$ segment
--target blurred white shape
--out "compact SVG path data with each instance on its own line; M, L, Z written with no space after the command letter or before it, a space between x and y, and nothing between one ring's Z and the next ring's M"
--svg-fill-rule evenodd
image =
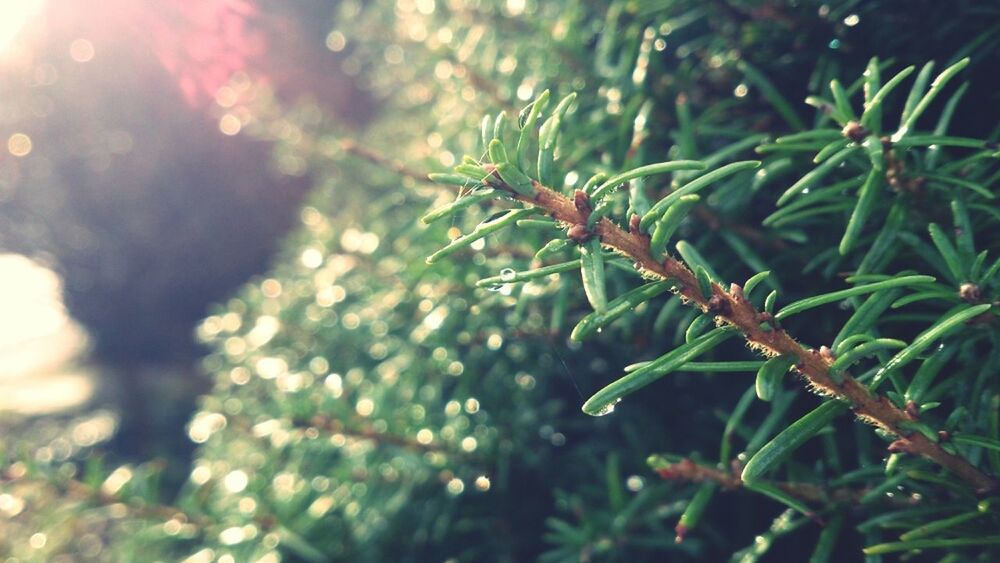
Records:
M22 255L0 253L0 411L9 411L27 415L47 414L73 408L87 401L93 393L95 386L91 372L77 364L88 348L86 332L69 317L63 304L61 282L57 274Z
M6 50L12 43L22 29L41 9L43 5L43 0L0 0L0 52Z

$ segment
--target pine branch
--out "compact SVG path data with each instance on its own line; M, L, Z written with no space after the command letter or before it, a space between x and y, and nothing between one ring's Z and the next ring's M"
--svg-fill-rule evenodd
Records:
M416 171L408 167L399 161L390 159L381 154L359 144L352 140L344 139L339 142L343 150L348 153L356 156L384 169L395 173L403 177L408 178L420 183L428 183L427 175Z
M795 368L813 392L838 399L850 405L856 417L897 437L890 447L891 451L921 456L941 466L968 483L981 495L1000 490L1000 481L982 472L962 457L948 453L938 444L921 433L906 429L907 424L916 421L916 416L893 404L887 397L874 394L846 372L837 381L831 373L832 356L813 349L807 349L776 323L772 316L758 311L744 295L741 286L733 283L727 292L719 283L711 282L711 296L702 295L696 275L679 260L669 256L662 262L654 259L650 251L649 237L639 231L637 217L633 218L628 232L607 218L602 218L588 231L589 208L575 204L574 200L532 180L535 197L523 195L501 179L494 169L487 167L494 174L487 180L492 187L506 191L517 200L536 207L568 227L570 239L580 240L593 236L598 237L602 245L620 253L634 262L634 267L644 274L673 282L677 291L684 299L739 330L751 346L770 356L787 355L798 359Z
M48 479L43 477L24 475L9 468L0 475L0 487L5 488L21 484L34 483L45 486L53 487L61 497L100 506L122 505L128 508L131 515L141 518L150 519L157 519L167 521L175 519L198 524L202 524L201 520L188 514L183 510L174 506L162 504L138 504L131 502L118 492L109 492L100 487L95 487L73 478L61 478Z
M737 464L730 472L721 469L699 464L690 459L683 460L655 469L662 479L693 483L714 482L724 489L734 491L744 488L744 484L739 475L740 468ZM797 482L773 482L772 485L799 500L811 503L825 503L858 505L869 489L856 489L845 487L834 489L829 489L817 484ZM904 503L911 504L910 500Z
M391 447L407 450L418 453L439 453L456 456L476 462L482 461L476 455L442 443L433 441L426 443L419 442L415 439L387 432L380 432L369 424L355 420L351 420L347 423L340 419L330 416L317 414L307 419L300 418L288 419L289 423L297 430L302 431L313 429L319 430L329 434L340 434L349 439L361 441L369 441L380 447ZM240 420L240 424L234 424L241 432L251 433L251 424L247 421Z

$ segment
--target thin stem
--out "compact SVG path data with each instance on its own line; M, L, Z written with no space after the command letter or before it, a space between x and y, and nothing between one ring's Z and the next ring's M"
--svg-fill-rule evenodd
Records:
M736 490L744 488L744 484L740 477L740 466L733 466L733 472L696 463L689 459L684 459L679 462L657 469L657 473L664 479L668 480L697 483L710 481L716 483L725 490ZM858 505L866 493L867 489L855 489L844 487L833 489L828 489L816 484L796 482L775 482L771 484L788 494L802 501L819 504L826 503Z
M340 141L341 146L344 151L348 153L359 157L382 168L420 183L428 183L429 181L426 174L419 172L408 167L404 164L398 161L390 159L368 148L363 146L352 140L345 139Z

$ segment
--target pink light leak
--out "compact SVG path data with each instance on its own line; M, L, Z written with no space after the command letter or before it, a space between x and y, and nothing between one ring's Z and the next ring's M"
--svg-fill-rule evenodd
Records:
M132 10L125 22L137 37L145 35L154 54L167 71L174 76L185 99L192 105L200 105L212 99L218 88L225 84L234 72L250 70L251 62L265 53L265 37L261 31L250 29L250 21L258 15L257 7L245 0L175 0L165 3L133 2L125 0Z
M235 72L244 71L262 79L255 65L265 54L267 42L265 31L261 27L261 12L251 0L170 0L166 2L137 0L107 0L97 3L57 0L50 3L47 16L49 30L57 33L82 34L96 43L110 45L116 50L128 50L141 57L143 51L153 56L174 79L181 94L191 107L201 107L210 102L218 89L226 83Z

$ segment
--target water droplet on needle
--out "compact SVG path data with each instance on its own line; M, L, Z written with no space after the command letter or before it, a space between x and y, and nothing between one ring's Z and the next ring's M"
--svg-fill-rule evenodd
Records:
M608 404L592 415L595 416L605 416L615 411L616 406L621 402L620 398Z

